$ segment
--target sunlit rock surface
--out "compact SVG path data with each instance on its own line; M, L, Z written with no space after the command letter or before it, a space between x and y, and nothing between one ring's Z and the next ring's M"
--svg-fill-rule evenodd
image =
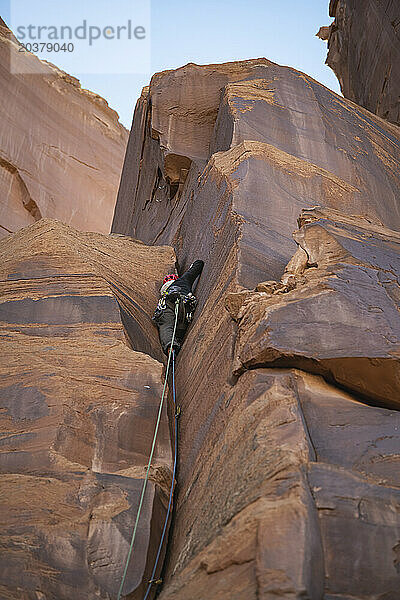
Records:
M156 74L138 102L128 147L112 230L142 238L147 243L171 243L193 249L192 235L185 237L186 227L200 231L206 252L225 226L242 233L239 244L246 270L240 274L244 285L254 285L267 276L278 278L296 248L290 233L295 229L299 212L307 206L327 205L347 213L374 217L391 228L400 228L399 188L400 135L398 129L338 96L306 75L263 59L201 67L191 64L175 71ZM183 121L186 153L176 140ZM187 250L179 253L181 261Z
M118 116L99 95L81 88L78 80L48 63L40 61L34 54L19 51L21 47L0 18L0 238L44 217L58 219L79 229L108 233L110 229L124 156L128 133L118 120ZM11 72L11 57L14 70L22 69L24 74Z

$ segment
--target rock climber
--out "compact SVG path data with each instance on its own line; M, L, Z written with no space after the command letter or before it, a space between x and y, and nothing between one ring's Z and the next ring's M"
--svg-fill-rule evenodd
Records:
M190 322L197 304L197 300L192 291L192 287L195 281L202 271L205 263L201 260L196 260L182 276L171 274L165 276L160 291L160 298L156 310L152 319L158 327L161 345L164 353L168 355L172 340L175 321L175 308L176 300L179 299L179 306L176 330L173 345L173 349L177 355L181 347L185 333Z

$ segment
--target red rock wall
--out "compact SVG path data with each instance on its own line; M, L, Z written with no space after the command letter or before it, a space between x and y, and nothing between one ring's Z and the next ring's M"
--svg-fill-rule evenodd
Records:
M137 511L163 385L163 364L141 351L151 346L160 358L156 330L149 317L157 300L157 285L164 271L173 268L174 256L171 247L150 248L129 238L82 233L55 221L43 220L0 241L0 331L2 350L0 396L0 511L1 517L0 598L17 600L39 598L116 598L121 581ZM138 600L143 598L152 571L165 517L172 474L172 456L167 413L164 407L156 449L131 562L123 592Z
M339 81L344 96L382 117L400 126L400 6L398 0L365 0L361 3L356 0L331 0L329 9L330 15L335 18L327 33L329 51L326 62L334 71Z
M201 67L190 65L154 76L149 89L145 89L137 105L113 223L113 230L133 235L149 243L177 243L184 226L195 222L204 235L212 234L205 247L209 248L215 235L204 224L216 218L217 203L225 202L225 212L231 203L246 232L241 238L241 251L246 253L246 272L241 273L244 285L254 285L268 276L279 277L296 246L290 237L302 207L324 203L348 212L374 216L388 226L400 226L398 166L399 131L363 109L358 109L307 76L287 67L281 67L263 59L221 66ZM181 169L179 188L171 200L174 179L169 169L171 161L179 162L177 156L192 161L189 169ZM175 123L181 121L181 112L193 120L191 128L185 124L186 154L175 140ZM208 149L203 139L208 134ZM206 90L197 96L197 89Z
M247 61L200 67L194 64L155 75L138 102L128 146L111 235L84 234L55 221L42 220L0 242L0 329L5 350L2 364L0 469L2 530L0 590L4 599L70 598L78 592L87 598L115 599L128 549L162 384L161 351L151 320L162 276L173 268L175 248L181 270L197 257L206 262L196 293L200 303L177 362L177 384L180 419L178 485L160 600L249 600L280 598L396 600L400 586L399 370L400 324L400 214L399 191L400 137L398 127L334 94L304 74L261 58ZM165 410L134 558L129 568L124 597L141 600L152 568L165 510L171 475L171 451Z
M400 584L398 565L400 482L396 468L399 458L398 368L399 326L398 232L400 228L399 180L400 138L397 127L331 92L301 72L262 59L201 67L190 64L180 69L155 75L136 106L112 230L135 236L150 244L173 243L182 269L197 257L206 262L197 290L199 308L178 359L177 386L181 406L179 482L173 529L168 552L161 600L292 598L369 600L373 597L396 598ZM300 212L306 208L299 233L292 237ZM312 211L316 204L326 208Z
M4 236L36 221L42 217L58 219L79 229L109 233L127 140L127 130L118 122L118 116L101 97L80 87L79 81L48 63L42 62L32 54L18 52L18 43L0 19L0 236ZM24 74L11 74L10 69L11 55L23 63Z

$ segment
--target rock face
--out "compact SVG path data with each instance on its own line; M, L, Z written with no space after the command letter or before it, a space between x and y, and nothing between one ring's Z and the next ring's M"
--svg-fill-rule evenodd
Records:
M399 190L399 131L362 108L357 108L302 73L259 59L240 63L200 67L190 64L175 71L154 75L149 89L145 88L136 108L112 230L138 237L148 243L174 243L180 248L179 257L183 263L188 252L208 251L225 235L236 235L238 220L241 224L240 250L246 269L241 271L239 283L251 287L267 277L279 278L296 247L291 235L302 207L325 204L348 213L375 217L389 227L400 228ZM187 152L176 140L175 128L183 128ZM208 240L198 238L193 247L192 227L197 227ZM231 206L234 218L228 219Z
M82 233L50 219L41 221L0 242L0 331L2 346L0 401L1 409L0 489L1 519L0 594L3 599L72 598L79 592L85 598L116 598L135 520L163 384L163 364L140 350L149 346L156 347L156 333L149 316L157 298L157 284L164 271L172 268L175 260L171 248L150 248L129 238ZM124 591L139 600L143 597L153 565L165 516L172 471L170 438L167 415L164 408L156 450L134 551ZM130 336L130 348L124 333Z
M399 189L400 135L397 127L331 92L301 72L262 59L201 67L194 64L155 75L137 103L112 229L152 244L173 244L182 270L198 257L206 262L196 293L200 304L178 359L177 372L178 401L181 406L179 484L174 521L160 600L234 600L308 598L315 600L396 600L400 586L399 369L399 248L400 214ZM303 208L299 231L291 237Z
M48 63L42 62L32 54L19 51L19 44L0 18L0 237L4 236L36 221L42 217L56 218L81 230L90 230L106 233L110 231L112 218L127 139L127 132L118 120L118 116L100 96L81 88L79 81ZM14 60L23 63L24 74L11 74L10 69L11 54Z
M162 276L174 267L174 247L182 270L198 257L207 263L196 290L199 306L177 361L178 402L181 407L178 483L173 526L159 600L271 600L276 598L322 600L397 600L400 587L400 414L399 410L400 263L400 133L396 126L336 95L302 73L263 59L201 67L194 64L155 75L138 102L127 150L111 236L81 233L54 221L42 220L0 243L1 286L0 325L5 347L1 399L2 558L0 575L1 595L7 599L72 598L78 588L86 598L116 599L136 511L162 386L161 354L157 334L150 321ZM155 558L171 479L171 447L165 410L137 545L124 594L127 598L142 600Z
M400 233L372 224L362 217L346 217L332 210L311 210L303 212L299 220L302 226L294 236L299 245L299 251L293 262L288 265L282 285L273 290L234 294L234 299L239 295L242 305L231 309L231 314L239 324L235 350L238 372L261 365L291 366L318 373L339 385L382 405L400 409Z
M355 0L330 0L329 14L336 19L329 28L322 27L318 35L323 39L327 39L329 51L326 62L334 71L339 81L343 95L380 116L400 126L400 6L398 0L366 0L361 4Z

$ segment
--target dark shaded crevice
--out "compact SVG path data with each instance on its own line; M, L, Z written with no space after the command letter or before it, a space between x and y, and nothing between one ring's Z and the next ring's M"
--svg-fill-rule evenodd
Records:
M129 307L130 303L136 311L141 314L143 318L150 321L150 316L134 300L114 284L110 282L108 282L114 294L114 297L118 305L119 310L124 331L128 344L132 350L145 353L160 362L160 357L161 349L157 352L144 328L141 326L137 315ZM140 339L140 344L137 343Z
M271 361L261 362L256 362L250 365L244 365L234 373L239 377L248 370L253 370L262 368L279 369L294 369L314 375L321 376L327 383L344 392L352 396L354 400L368 406L394 411L399 411L398 406L391 405L377 398L374 398L356 390L337 381L331 371L323 366L320 361L299 355L294 355L290 356L283 356Z
M163 174L159 166L157 169L157 174L156 174L151 195L149 198L147 198L142 208L143 212L151 202L152 203L155 199L157 202L157 194L158 190L164 190L166 186L166 184L160 184L163 180Z
M24 200L23 203L24 207L32 216L36 221L41 219L42 217L41 213L37 205L32 198L28 198L30 199L25 202ZM26 187L25 184L24 184L21 179L22 184Z
M307 419L305 414L300 400L300 396L298 392L297 385L295 392L297 400L297 404L299 412L303 426L304 431L306 434L309 446L312 451L314 455L312 459L313 463L318 461L318 454L313 442L308 425ZM309 493L312 493L311 488Z
M170 221L173 215L173 208L169 213L168 217L164 225L157 234L156 236L151 243L151 245L156 245L157 240L159 239L162 234L163 234L170 224ZM175 253L176 255L176 251L174 248Z
M23 206L31 215L36 221L40 220L42 217L39 207L30 195L29 191L17 167L12 164L3 158L0 157L0 167L2 167L12 175L18 188L18 192L19 198ZM14 233L4 227L1 227L10 233Z
M169 200L170 200L174 199L178 191L179 187L179 182L173 182L169 184L169 189L170 191L169 196Z
M0 225L0 228L3 229L9 233L16 233L12 231L5 227L6 226Z
M174 236L170 244L174 247L175 255L178 256L179 247L177 248L180 232L183 222L185 218L185 210L187 206L189 200L192 201L194 194L192 190L190 197L185 199L179 208L179 212L182 216L179 218L179 222L177 226L175 231ZM164 225L157 234L153 241L152 240L152 245L157 245L157 242L162 235L167 229L170 224L171 219L174 215L174 210L178 205L181 195L180 198L174 202L175 204L171 210L166 221Z
M166 195L167 201L171 203L171 207L163 225L151 242L151 245L156 245L159 239L170 226L172 221L175 217L176 213L183 212L187 205L187 198L181 207L179 205L186 182L188 174L191 168L192 162L188 157L180 155L170 154L165 157L163 172L158 166L157 177L159 187L160 181L165 181L165 184L161 188ZM152 193L151 201L155 197L157 181ZM178 227L178 229L184 216L183 214ZM177 248L175 252L177 256ZM146 200L146 205L149 203Z
M12 164L6 160L4 158L0 157L0 166L4 168L9 172L13 174L19 173L16 167Z
M191 159L186 156L171 153L164 157L164 176L169 188L169 200L173 200L176 196L178 201L179 200L188 174L192 163Z

